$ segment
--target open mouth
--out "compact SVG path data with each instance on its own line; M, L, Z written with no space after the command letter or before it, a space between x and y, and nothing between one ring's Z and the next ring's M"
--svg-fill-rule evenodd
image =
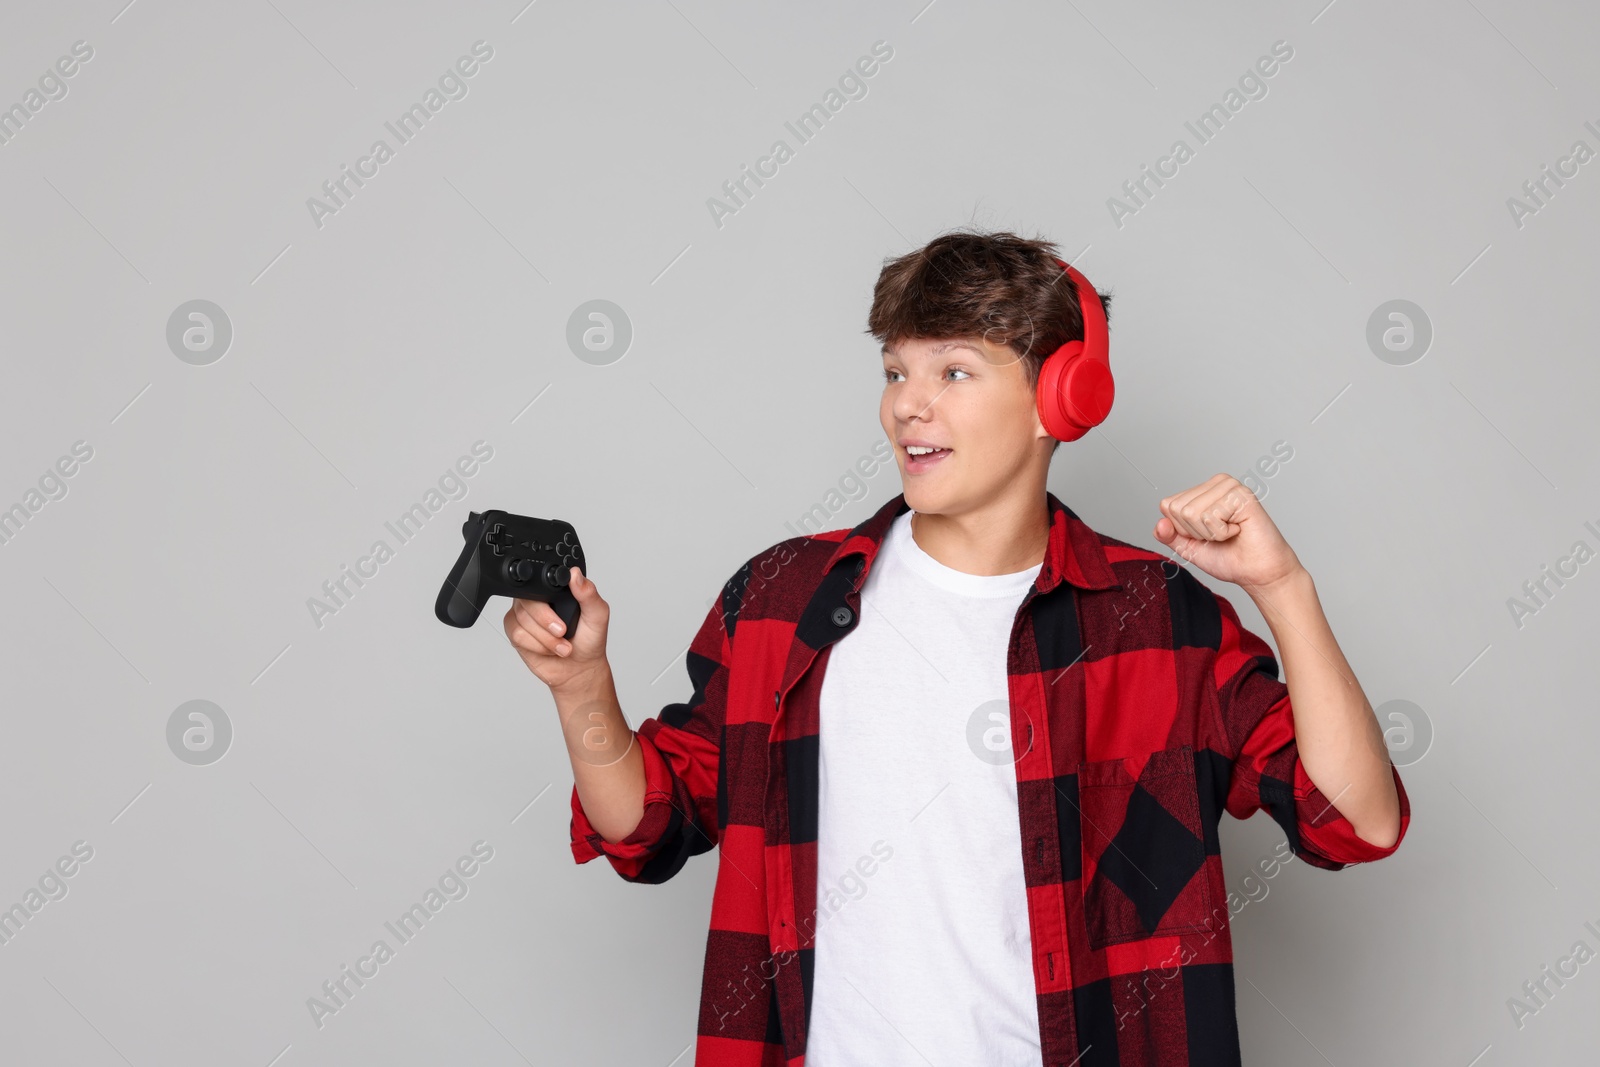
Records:
M924 446L906 446L906 470L910 473L918 473L931 469L952 453L953 449Z

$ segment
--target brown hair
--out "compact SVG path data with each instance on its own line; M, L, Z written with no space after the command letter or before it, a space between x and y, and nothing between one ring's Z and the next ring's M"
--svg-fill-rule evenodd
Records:
M980 338L1011 348L1023 361L1028 383L1035 386L1043 360L1068 341L1083 339L1083 323L1074 283L1057 262L1056 244L1042 239L1025 239L1009 232L990 233L962 230L942 234L920 249L886 261L876 283L866 331L888 348L910 338ZM1111 294L1098 293L1109 320Z

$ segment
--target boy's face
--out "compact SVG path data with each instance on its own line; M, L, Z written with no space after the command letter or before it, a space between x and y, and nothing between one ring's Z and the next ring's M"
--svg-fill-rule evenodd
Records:
M1029 384L1023 362L1012 349L977 338L955 339L906 339L883 354L885 385L880 406L880 421L895 450L905 497L912 509L926 513L961 513L1033 484L1036 464L1047 470L1053 442L1037 416L1034 388ZM912 455L907 446L929 444L942 450L928 455Z

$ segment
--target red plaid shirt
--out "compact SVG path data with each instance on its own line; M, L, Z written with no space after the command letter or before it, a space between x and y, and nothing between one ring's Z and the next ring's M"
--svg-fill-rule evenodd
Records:
M1043 1067L1207 1067L1240 1063L1228 905L1217 831L1223 810L1242 820L1265 808L1299 859L1328 871L1382 858L1396 850L1409 824L1409 801L1396 771L1401 835L1389 849L1368 845L1309 779L1298 756L1288 692L1268 644L1242 627L1233 606L1169 558L1098 533L1049 493L1050 532L1041 571L1018 607L1008 651L1009 695L1023 858ZM817 879L819 693L831 646L856 625L862 584L892 519L909 507L900 494L859 526L788 539L746 562L726 584L687 651L692 695L636 727L647 781L642 822L623 842L608 843L594 830L572 790L571 849L578 864L604 855L623 879L656 884L675 875L690 857L721 846L704 966L695 1063L702 1067L803 1067L811 1001Z

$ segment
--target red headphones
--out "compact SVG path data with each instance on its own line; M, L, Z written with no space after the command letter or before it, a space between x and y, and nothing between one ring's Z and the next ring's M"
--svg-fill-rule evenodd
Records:
M1042 424L1053 437L1063 441L1076 441L1107 417L1114 399L1114 384L1108 357L1108 330L1103 306L1095 289L1079 271L1058 258L1059 263L1074 283L1082 317L1084 338L1067 342L1046 358L1040 370L1036 392L1037 408Z

